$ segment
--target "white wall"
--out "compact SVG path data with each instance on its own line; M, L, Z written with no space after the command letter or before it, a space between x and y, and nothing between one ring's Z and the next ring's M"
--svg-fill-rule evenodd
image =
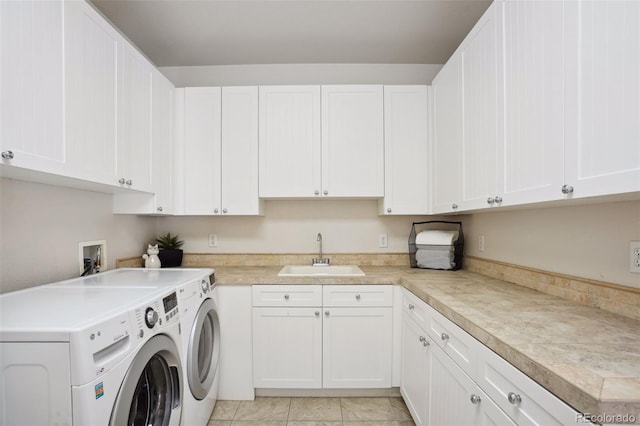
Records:
M319 232L323 234L323 250L328 253L395 253L408 251L408 239L412 221L426 220L424 215L420 217L400 216L377 216L377 202L373 200L311 200L307 201L266 201L264 217L240 217L226 216L204 217L200 216L188 217L170 217L158 219L158 230L161 234L166 232L177 233L185 240L184 250L188 252L201 253L317 253L318 247L316 237ZM378 236L382 233L388 234L388 248L378 248ZM218 246L213 248L208 247L208 233L218 234Z
M466 217L463 221L465 236L465 254L556 272L634 287L640 287L640 275L629 272L629 241L640 241L640 201L627 201L575 206L568 206L498 212L479 213ZM481 234L485 236L485 250L481 253L478 248L478 238Z
M270 64L264 65L199 66L195 67L163 67L159 68L162 73L178 87L257 85L313 84L429 84L443 65L437 64Z
M107 194L1 178L0 183L0 293L79 276L79 241L107 240L107 268L115 268L115 259L143 254L146 250L146 243L155 240L155 218L116 215L112 214L112 196Z

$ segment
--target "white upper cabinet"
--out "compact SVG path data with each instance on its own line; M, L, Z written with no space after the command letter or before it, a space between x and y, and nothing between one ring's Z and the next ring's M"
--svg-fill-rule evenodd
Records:
M459 207L462 197L462 152L463 144L462 65L461 56L458 52L454 54L435 77L432 84L433 96L433 131L434 137L432 143L432 183L431 187L432 209L433 213L455 212Z
M321 181L320 109L320 86L260 86L259 91L259 185L260 197L270 198L287 197L311 197L320 195Z
M430 186L429 177L430 166L428 148L428 111L427 86L421 85L384 86L384 158L385 162L384 173L385 187L384 198L378 202L380 214L428 214L429 194Z
M68 173L67 150L64 135L64 65L63 61L64 43L63 29L65 1L34 1L0 1L0 149L2 153L0 164L8 164L18 167L54 173Z
M503 171L501 185L498 192L503 197L503 205L510 205L559 199L563 178L564 150L564 109L565 97L564 84L565 48L562 41L564 28L563 21L564 7L562 1L500 1L498 5L504 49L503 53L504 73L502 85L504 93L500 107L504 122L503 142L500 147L498 169Z
M333 197L382 197L384 193L384 154L383 111L383 87L379 85L332 85L322 87L322 195Z
M188 215L257 215L262 213L262 205L258 197L258 162L257 158L258 144L258 87L236 87L230 88L208 87L177 89L177 105L176 172L176 213Z
M122 38L93 8L83 1L65 2L65 30L66 138L75 175L82 179L112 185L118 185L116 161L118 131L117 126L120 53L122 46Z
M578 2L566 2L566 34L568 58L566 81L568 100L566 107L567 120L566 161L565 184L573 188L572 196L584 197L640 191L640 3L636 1L603 1L585 0Z
M152 212L159 214L171 214L173 209L172 190L172 150L173 114L173 101L174 85L158 71L154 69L152 92L152 123L151 127L152 143L152 187L155 194Z
M259 199L258 188L258 86L250 87L222 87L221 150L221 163L218 168L221 174L221 198L220 207L222 214L241 215L261 215L263 208L263 202Z
M121 71L119 85L117 175L121 186L151 192L151 159L152 155L151 136L151 109L152 75L155 68L132 46L123 44L121 51Z

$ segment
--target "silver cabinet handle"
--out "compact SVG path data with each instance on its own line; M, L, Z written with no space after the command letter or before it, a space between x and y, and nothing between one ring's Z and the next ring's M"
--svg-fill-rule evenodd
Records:
M564 184L561 189L562 193L566 195L571 194L575 191L574 190L573 186Z
M125 180L124 178L120 178L118 182L123 185L125 184Z
M326 312L325 310L325 316L329 316L330 314L331 313L327 310Z
M414 308L415 308L413 304L408 304L408 309L410 310L414 310Z
M513 392L509 392L507 396L508 401L512 404L515 405L520 404L522 400L521 396L520 395Z
M419 336L419 341L422 342L426 341L426 338L423 336Z
M314 193L315 195L319 195L320 193L320 191L319 190L315 190Z
M503 200L502 197L498 196L497 195L494 199L496 204L498 204L502 203Z
M444 331L441 335L441 339L444 341L447 341L449 339L449 335L445 332Z
M284 297L285 300L289 300L290 299L290 295L289 294L285 294Z
M360 300L361 299L361 295L360 294L356 294L355 296L356 300Z
M479 404L481 401L481 397L477 395L473 394L470 396L470 400L472 404Z
M127 180L126 183L126 185L131 186L133 182L131 181L133 180Z
M320 312L319 311L315 311L315 316L319 316L320 314Z
M214 208L214 212L215 214L219 213L219 209L218 208Z
M487 203L490 205L493 205L495 203L495 199L490 197L487 199Z
M386 212L387 210L387 213L391 213L392 211L392 209L391 208L387 208Z
M3 151L1 155L3 159L10 160L14 158L14 153L10 150L6 151Z
M457 210L458 209L458 205L454 203L455 204L451 204L453 205L451 206L453 210Z
M224 214L225 214L229 211L225 208L224 207L222 211L223 213Z
M157 209L158 212L162 212L163 211L163 207L162 206L158 206Z
M323 193L324 195L328 195L328 190L324 190Z

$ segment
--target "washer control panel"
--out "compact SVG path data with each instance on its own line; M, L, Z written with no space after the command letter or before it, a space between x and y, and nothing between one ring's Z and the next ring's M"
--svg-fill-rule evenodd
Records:
M171 324L179 321L179 316L178 299L175 291L165 296L152 301L135 309L135 320L137 328L136 335L142 339L145 335L146 331Z

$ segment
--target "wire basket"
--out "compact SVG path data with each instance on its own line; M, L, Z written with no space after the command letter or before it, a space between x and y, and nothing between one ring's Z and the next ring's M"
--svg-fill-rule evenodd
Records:
M421 231L430 229L437 230L450 230L443 227L430 228L432 227L428 225L437 224L445 224L449 229L453 226L457 226L458 233L458 237L454 245L454 267L447 270L458 270L462 268L462 263L464 244L464 239L462 227L462 222L442 221L425 221L423 222L413 222L408 242L410 259L410 266L413 268L418 268L416 257L417 247L415 242L417 233L416 230L416 226ZM433 268L424 268L428 270Z

